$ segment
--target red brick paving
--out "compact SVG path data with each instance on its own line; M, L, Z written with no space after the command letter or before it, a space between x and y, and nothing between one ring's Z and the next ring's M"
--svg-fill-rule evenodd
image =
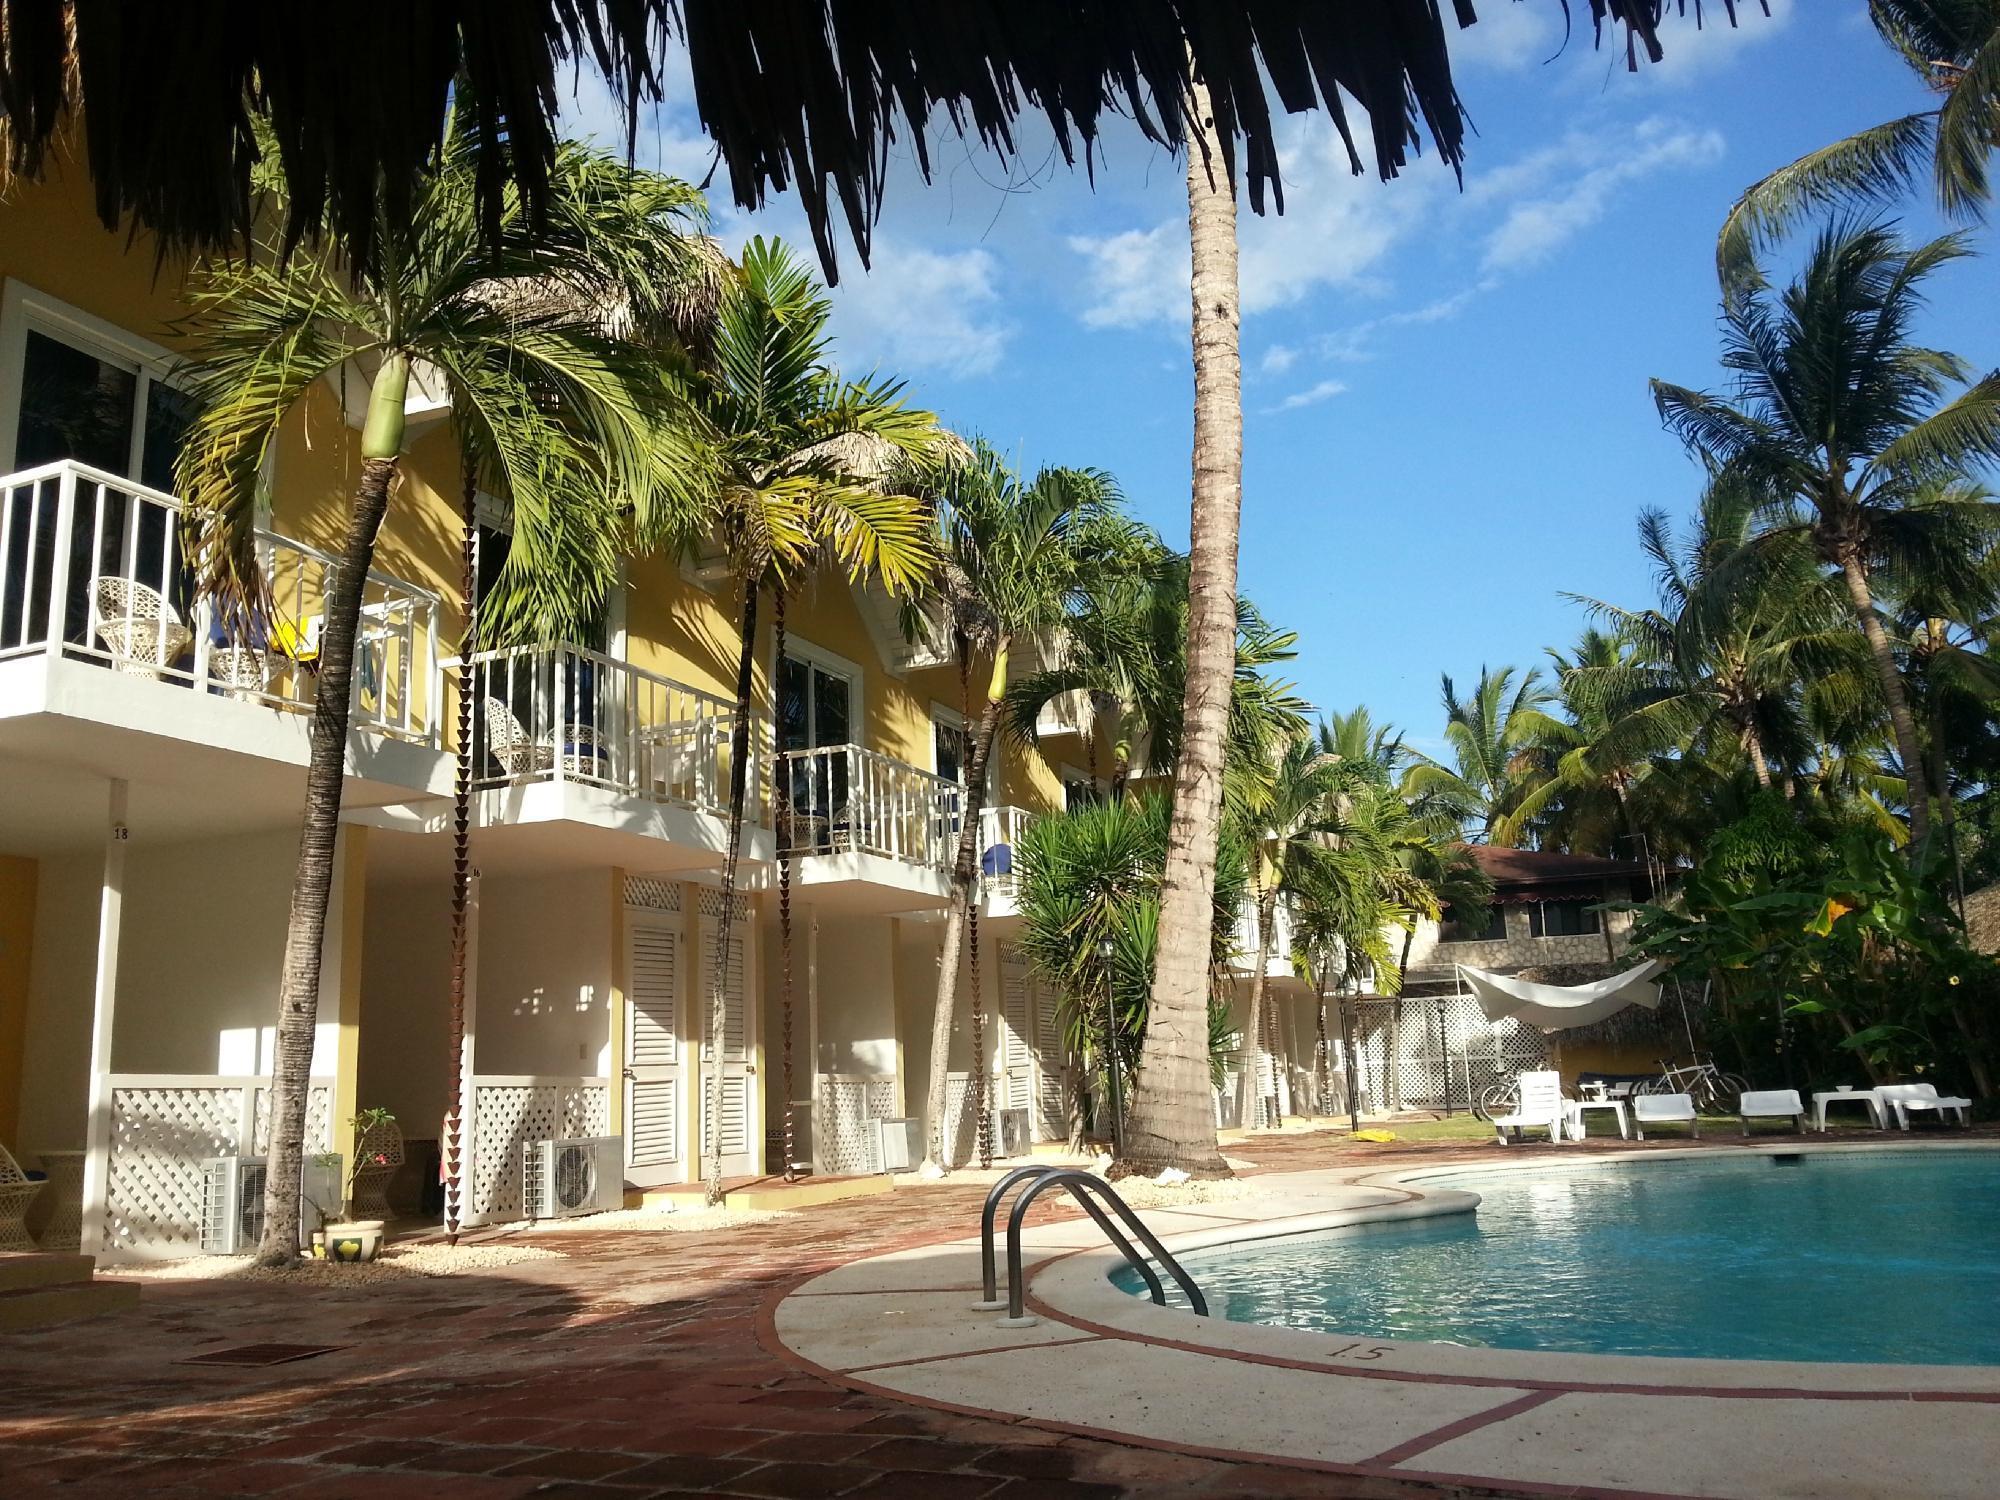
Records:
M543 1240L569 1258L515 1265L488 1275L369 1283L350 1290L250 1282L148 1283L138 1310L0 1340L0 1494L11 1500L45 1496L201 1496L309 1494L316 1500L510 1500L515 1497L723 1494L805 1500L838 1495L884 1500L1066 1500L1293 1495L1372 1500L1502 1494L1200 1458L927 1409L840 1388L797 1369L759 1346L755 1318L767 1299L811 1270L921 1236L952 1238L976 1224L980 1188L949 1184L860 1199L715 1234L571 1233ZM1239 1146L1269 1169L1460 1154L1463 1146L1361 1148L1321 1135ZM352 1346L307 1362L272 1368L187 1367L174 1362L203 1349L276 1339Z

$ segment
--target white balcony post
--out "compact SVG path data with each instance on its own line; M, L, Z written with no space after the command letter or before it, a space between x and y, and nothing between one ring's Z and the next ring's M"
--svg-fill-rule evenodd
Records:
M47 648L54 656L62 653L66 631L66 598L69 585L76 485L76 474L66 465L60 472L51 564L49 611L47 621ZM86 645L96 624L94 592L89 581L95 570L96 560L93 556L84 586L93 595L86 601L90 617L87 622ZM26 575L32 577L32 566ZM32 546L29 559L32 564Z
M111 1072L123 895L129 834L127 825L128 783L115 778L108 783L108 823L103 855L89 1063L86 1153L84 1166L82 1252L101 1256L107 1248L109 1159L113 1134Z
M552 779L559 783L566 779L565 754L565 717L569 711L566 689L568 678L568 651L558 643L550 648L551 663L550 696L547 708L547 730L552 751Z

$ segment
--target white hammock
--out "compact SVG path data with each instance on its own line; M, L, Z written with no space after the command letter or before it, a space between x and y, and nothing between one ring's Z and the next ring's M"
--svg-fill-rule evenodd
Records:
M1649 960L1623 973L1584 985L1562 986L1536 983L1463 965L1457 966L1490 1022L1512 1018L1551 1032L1595 1023L1633 1004L1654 1010L1661 1002L1660 988L1651 978L1663 967L1658 960Z

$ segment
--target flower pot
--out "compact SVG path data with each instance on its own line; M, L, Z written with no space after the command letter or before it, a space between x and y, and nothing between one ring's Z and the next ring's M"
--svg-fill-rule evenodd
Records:
M324 1230L312 1232L311 1239L310 1252L313 1259L322 1260L326 1259L326 1234Z
M325 1232L325 1254L329 1261L346 1264L366 1264L376 1259L382 1242L384 1225L379 1219L329 1224Z

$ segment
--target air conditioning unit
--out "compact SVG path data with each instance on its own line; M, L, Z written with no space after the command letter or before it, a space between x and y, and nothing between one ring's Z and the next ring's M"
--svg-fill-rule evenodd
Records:
M203 1160L202 1252L227 1255L248 1253L260 1243L264 1227L267 1162L265 1157L230 1156ZM308 1244L322 1217L339 1218L344 1206L342 1163L338 1156L307 1154L303 1164L299 1221L301 1249Z
M624 1150L622 1136L530 1142L523 1151L523 1205L529 1219L552 1219L620 1209L624 1202L623 1168Z
M1029 1154L1033 1144L1032 1115L1028 1107L1003 1108L997 1112L1000 1153L1003 1157L1014 1157Z
M921 1120L912 1116L872 1120L870 1124L874 1139L874 1158L877 1171L887 1173L915 1170L924 1160L925 1144Z

